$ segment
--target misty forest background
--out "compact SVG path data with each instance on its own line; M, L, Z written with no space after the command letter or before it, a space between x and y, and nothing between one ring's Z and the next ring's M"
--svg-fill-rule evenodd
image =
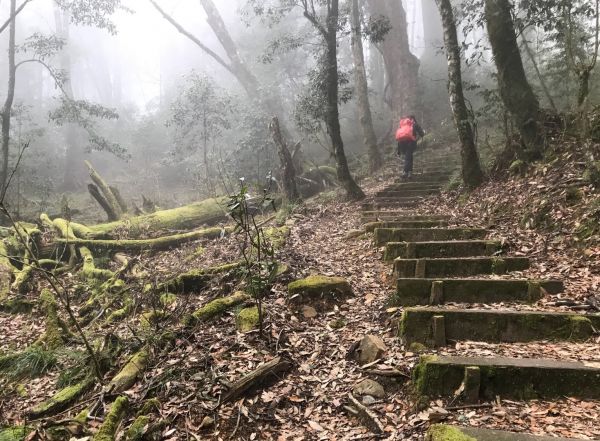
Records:
M59 213L66 203L80 212L80 220L98 220L103 216L87 192L88 173L83 160L90 160L106 179L118 187L126 199L142 206L142 195L164 208L235 190L239 177L262 187L281 167L268 125L274 115L280 119L290 148L297 146L299 175L319 164L335 164L335 153L326 121L326 48L322 34L305 13L305 2L233 0L218 4L211 1L137 2L98 0L91 2L37 0L16 3L14 100L9 105L11 28L9 19L2 28L0 82L3 86L4 145L3 182L20 161L7 192L7 205L17 218L36 219L41 211ZM357 2L370 108L378 149L389 155L398 115L413 112L427 131L452 140L454 131L447 90L448 73L442 22L434 0L412 1L373 0ZM594 69L595 11L589 2L530 0L516 2L513 14L526 75L543 107L561 113L581 114L579 79L583 66L591 66L586 113L598 103L598 77ZM496 71L486 34L482 2L454 2L469 116L487 170L518 130L500 98ZM357 182L376 167L361 129L352 47L351 2L341 2L337 34L340 123L346 155ZM4 17L10 17L11 1L0 3ZM569 18L554 12L565 11L569 2Z

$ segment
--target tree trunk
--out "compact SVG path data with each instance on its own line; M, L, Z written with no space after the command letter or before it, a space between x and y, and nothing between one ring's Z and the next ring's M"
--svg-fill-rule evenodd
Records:
M520 133L524 146L518 153L522 160L534 160L540 158L543 150L544 138L539 119L539 102L527 80L517 42L514 24L512 18L510 0L485 0L485 20L497 70L500 94L507 110L511 113Z
M8 181L9 154L10 144L10 135L11 115L15 92L16 80L16 66L15 62L16 46L16 0L11 0L10 7L10 16L14 18L10 21L9 34L8 59L8 86L6 99L2 111L1 120L2 126L1 130L2 134L2 163L0 173L0 182L2 195L5 192Z
M352 50L354 62L355 79L359 116L365 143L369 153L369 159L370 171L374 172L380 168L382 164L382 159L373 125L368 89L367 77L364 59L361 24L361 15L358 0L352 0Z
M327 18L327 28L324 36L326 45L326 53L325 62L327 62L325 79L327 90L327 99L326 124L332 143L334 156L336 161L337 175L339 181L346 191L349 199L354 200L359 200L365 198L365 195L361 189L356 183L351 175L345 154L339 118L339 109L338 105L339 99L339 86L337 52L337 32L339 24L339 0L332 0Z
M84 162L89 171L90 177L97 188L101 192L94 192L91 187L88 187L89 191L105 210L110 221L115 221L121 219L124 213L121 202L125 202L119 200L122 196L117 197L109 186L88 161ZM102 203L97 197L102 195L106 204Z
M444 31L444 38L448 61L448 89L450 101L459 138L461 142L462 175L465 185L472 188L478 186L483 180L483 175L476 146L463 91L461 65L461 53L458 41L456 26L451 1L449 0L438 0L439 9L442 19Z
M392 27L382 44L382 50L391 93L391 105L393 117L397 120L403 116L418 112L418 81L419 61L410 51L407 27L406 14L401 1L397 0L368 0L369 8L373 16L384 16L388 18Z
M271 123L270 127L274 142L277 148L282 168L282 182L285 196L287 201L292 203L300 199L296 184L296 172L292 156L281 133L278 117L274 117Z

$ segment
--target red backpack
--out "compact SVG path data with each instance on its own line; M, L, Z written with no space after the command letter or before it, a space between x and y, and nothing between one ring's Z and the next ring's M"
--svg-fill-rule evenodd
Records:
M414 122L412 118L402 118L399 123L399 127L396 132L396 141L402 142L409 141L416 141L416 138L414 134Z

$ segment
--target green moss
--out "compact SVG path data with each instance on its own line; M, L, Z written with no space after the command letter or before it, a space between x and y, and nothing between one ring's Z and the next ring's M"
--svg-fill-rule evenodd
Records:
M103 423L93 439L95 441L113 441L119 425L127 412L128 404L128 398L124 396L119 396L112 405L108 414L107 414Z
M140 316L140 326L145 330L149 330L162 321L166 319L167 315L164 311L160 311L156 310L157 311L152 311L144 313Z
M28 394L26 387L23 384L19 384L15 386L15 391L20 398L25 398L29 395Z
M329 324L329 326L333 329L340 329L344 328L347 324L346 320L343 318L339 318L332 320Z
M160 285L158 290L162 292L188 293L189 292L199 290L205 287L215 275L224 274L239 268L242 264L241 262L236 262L203 269L193 270L182 274Z
M137 414L137 416L146 415L159 411L161 407L160 402L157 398L152 398L147 400L146 400Z
M190 261L202 256L203 255L205 254L206 250L206 248L202 246L199 246L194 249L194 250L190 255L185 258L186 261Z
M269 241L275 250L279 250L284 248L286 244L288 238L290 234L290 228L286 226L280 227L269 227L264 229L265 238Z
M28 412L31 418L38 418L53 415L66 409L80 398L86 392L93 387L94 383L93 379L87 379L79 383L65 388L56 393L52 398L36 406Z
M167 307L173 305L177 302L177 296L173 294L169 293L165 293L160 296L160 301L163 306L163 307Z
M123 307L112 312L107 318L107 322L110 323L119 322L130 314L133 308L134 304L133 298L130 296L126 296L123 301Z
M477 441L476 439L463 433L458 427L451 426L445 425L432 425L427 434L426 441Z
M228 297L215 299L196 311L190 316L184 319L184 324L189 326L201 322L205 322L221 315L231 308L250 300L250 296L243 292L239 291Z
M144 433L144 429L150 421L149 417L145 415L142 415L137 417L128 429L126 433L126 440L137 441L142 441Z
M419 353L425 352L427 349L427 347L421 343L415 342L414 342L409 345L409 351L413 352L418 354Z
M236 318L236 323L237 329L241 332L248 332L256 328L259 324L259 313L258 309L255 305L254 307L245 308L241 310L238 314Z
M0 312L3 312L11 314L23 314L31 312L35 306L35 302L30 301L20 298L13 298L15 299L10 299L0 304Z
M63 339L60 322L58 316L58 304L54 296L50 290L44 288L40 295L40 301L41 307L46 317L46 328L44 336L42 338L47 347L51 349L59 347L63 345Z
M7 427L9 428L0 429L0 441L23 441L28 436L32 429L25 427Z
M146 347L139 351L130 359L116 376L111 380L109 387L113 393L119 393L128 389L133 385L146 369L148 365L150 357L149 349Z
M87 419L89 415L89 409L87 408L85 408L74 417L73 419L79 423L83 425L85 425L87 423Z
M413 383L415 392L418 396L422 396L427 393L430 388L427 382L430 381L431 373L427 371L428 363L434 362L437 360L437 356L433 355L427 356L421 356L419 363L415 367L413 373Z

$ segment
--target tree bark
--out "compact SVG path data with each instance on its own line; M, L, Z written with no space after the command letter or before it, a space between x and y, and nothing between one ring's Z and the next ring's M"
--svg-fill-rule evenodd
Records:
M92 191L90 191L97 201L102 205L106 212L110 221L120 220L123 216L124 213L121 205L119 201L120 196L117 198L110 187L87 160L85 164L89 171L90 177L102 194L108 207L103 204ZM91 190L93 188L87 187Z
M354 62L354 67L356 90L358 105L359 116L365 144L369 153L369 161L370 171L374 172L382 166L382 159L373 125L368 89L367 75L365 66L361 24L361 15L358 0L352 0L352 50Z
M361 189L354 180L350 172L345 154L339 118L339 81L337 51L337 32L339 24L339 0L331 0L327 18L326 30L324 35L326 46L326 73L327 101L326 124L332 143L334 156L336 161L337 176L339 181L346 191L349 199L354 200L360 200L365 198L365 195Z
M448 62L448 90L456 127L461 144L462 170L462 175L465 185L472 188L478 186L484 179L474 138L474 132L469 118L468 109L466 105L463 91L461 65L461 54L451 0L437 0L444 30L444 39Z
M1 129L2 141L2 163L0 173L0 182L2 195L4 193L7 185L9 160L10 140L11 115L15 92L16 80L16 65L15 61L16 49L16 0L11 0L10 7L10 16L14 18L10 21L9 30L8 59L8 85L7 94L4 105L2 109L1 120L2 125Z
M520 133L524 147L517 152L521 159L529 161L540 158L543 150L544 138L539 119L539 103L526 77L517 41L509 0L485 0L485 20L497 70L500 95L507 110L511 113Z
M392 27L381 46L391 94L391 108L395 119L417 112L419 107L418 98L418 81L419 61L410 51L406 15L401 1L395 0L368 0L369 8L373 16L384 16L388 18Z
M300 199L300 197L296 185L296 172L292 156L284 139L281 133L278 117L274 117L271 123L270 127L273 139L277 149L282 169L282 181L285 197L288 202L294 202Z

